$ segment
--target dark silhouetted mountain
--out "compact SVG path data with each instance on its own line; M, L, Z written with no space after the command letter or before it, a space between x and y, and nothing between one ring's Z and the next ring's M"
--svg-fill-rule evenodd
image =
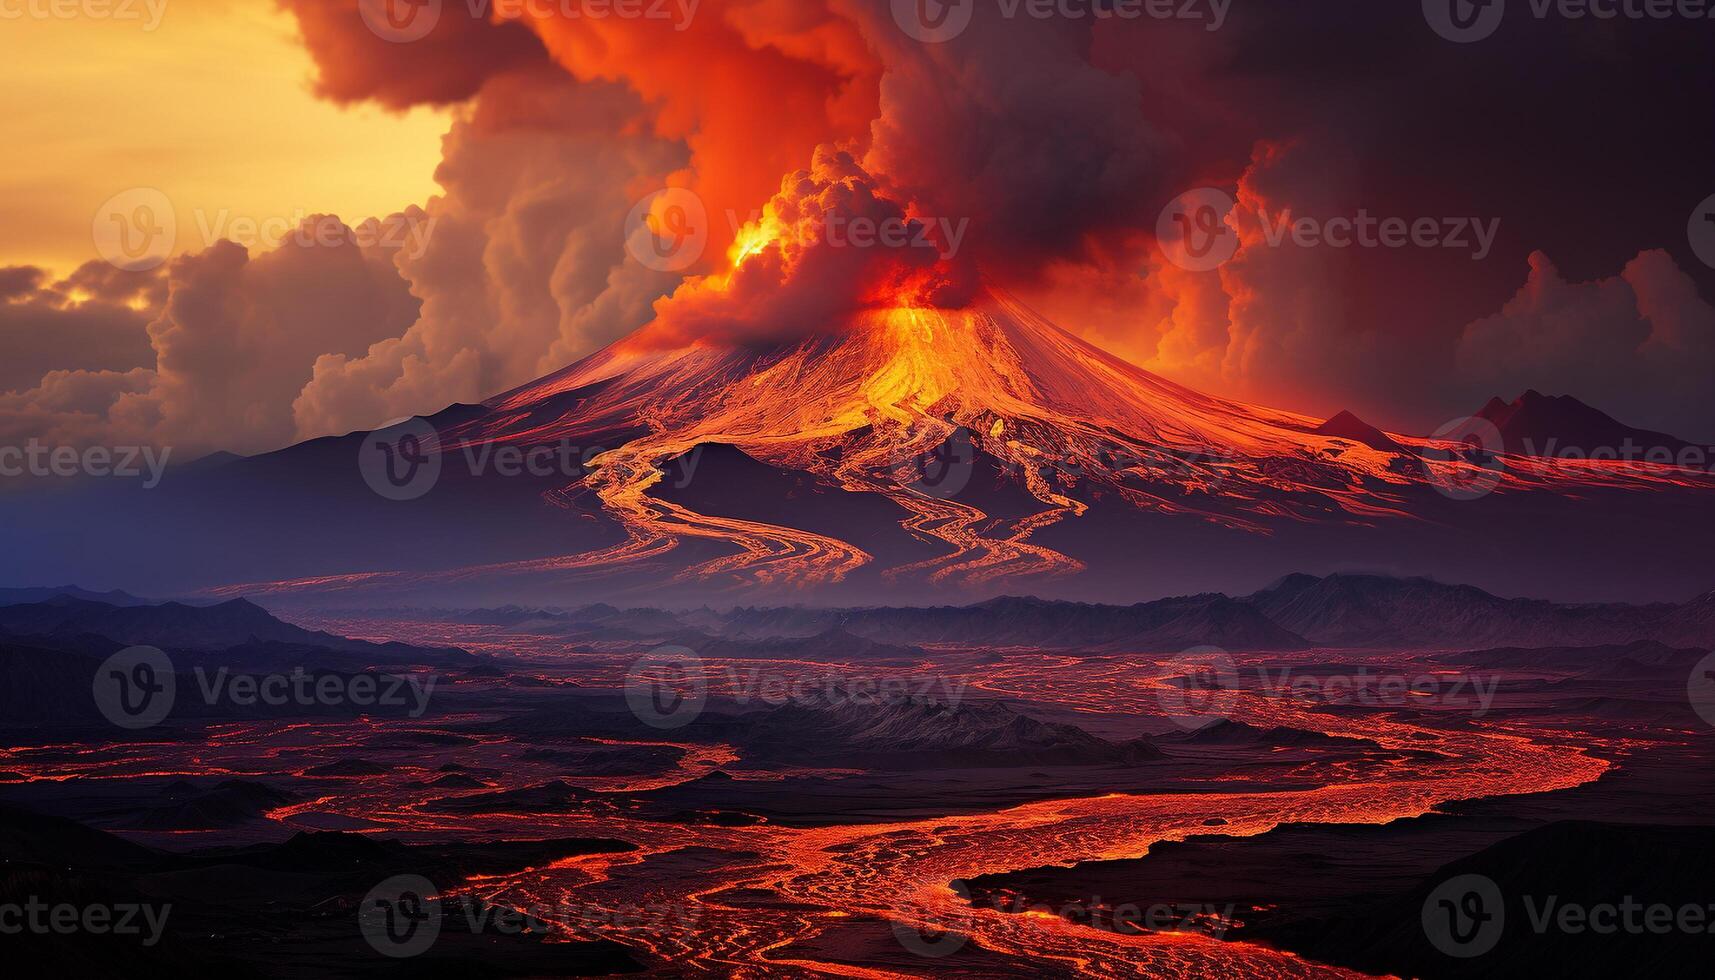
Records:
M1501 598L1471 586L1449 585L1423 578L1396 578L1372 575L1291 576L1243 600L1272 621L1318 645L1353 647L1393 646L1470 649L1505 646L1580 646L1627 642L1656 636L1670 625L1684 635L1699 629L1698 617L1679 613L1682 607L1665 604L1638 606L1619 604L1558 604L1542 600ZM1709 644L1715 637L1705 634L1701 639L1683 635L1680 640Z
M1631 456L1607 456L1645 461L1647 450L1655 449L1676 455L1690 445L1683 440L1667 434L1631 427L1570 396L1547 396L1531 389L1510 404L1494 397L1475 416L1493 424L1500 431L1506 452L1530 456L1590 458L1593 452L1618 453L1635 446Z
M261 783L243 780L227 780L207 789L180 782L164 788L158 804L126 821L130 829L147 830L203 830L233 827L259 819L266 813L292 801L293 795Z
M1378 744L1371 740L1329 734L1282 726L1262 728L1244 723L1223 719L1193 731L1176 732L1154 737L1156 741L1183 744L1253 747L1258 746L1289 748L1381 748Z
M1312 431L1318 434L1353 441L1381 451L1402 454L1409 454L1408 450L1381 431L1349 411L1343 410Z
M845 540L869 553L895 555L908 562L934 557L938 550L908 534L899 524L909 514L882 493L850 492L814 473L766 464L733 445L707 442L661 463L663 478L649 490L648 495L703 514L790 527Z
M224 651L243 646L251 647L248 655L262 663L273 657L283 664L304 665L303 652L314 649L364 654L357 666L426 663L474 663L478 658L465 652L446 648L421 648L399 643L375 644L288 624L247 600L235 599L207 607L171 602L156 605L122 606L63 596L48 601L0 607L0 632L22 638L56 638L100 636L122 645L150 645L172 650Z
M0 855L8 862L25 862L67 865L113 867L143 867L155 863L155 855L149 849L65 818L40 814L12 805L0 804Z
M484 789L492 784L464 774L449 774L418 784L424 787L429 788L450 790L477 789Z
M1437 661L1475 664L1492 668L1526 671L1541 670L1551 672L1597 671L1640 680L1652 676L1668 676L1682 680L1689 668L1708 654L1704 649L1675 647L1652 640L1641 640L1630 643L1567 647L1513 647L1471 651L1437 657Z
M680 641L703 657L721 659L793 659L843 661L899 661L916 662L928 655L920 647L879 641L836 627L812 636L735 640L722 638L692 639L688 637Z
M116 606L134 606L151 604L152 600L140 598L120 590L97 592L72 585L53 587L0 588L0 606L47 602L63 597L104 603Z
M319 778L354 778L386 774L391 769L363 759L347 758L306 769L302 775Z
M585 747L564 748L537 746L525 750L519 757L527 761L541 761L553 763L565 774L581 777L620 777L659 774L674 769L684 757L686 751L682 747L667 745L611 745L603 743L583 743Z
M749 749L774 758L859 758L907 768L917 759L923 767L1134 764L1162 757L1160 751L1143 739L1116 745L1074 726L1040 721L1017 713L1000 700L943 700L914 697L875 699L837 692L816 700L803 699L777 707L756 718L742 735Z
M1502 647L1571 647L1629 643L1645 638L1680 647L1715 647L1715 592L1683 604L1559 603L1544 600L1503 598L1473 586L1451 585L1430 579L1357 574L1293 575L1240 599L1213 594L1169 598L1123 606L1068 602L1027 597L1002 597L967 606L822 608L800 606L738 607L724 613L703 608L682 612L597 606L575 611L519 615L513 628L562 635L602 636L602 623L620 622L635 625L603 638L678 644L717 658L782 657L815 659L918 658L927 646L996 647L1164 652L1205 645L1259 651L1303 649L1310 646L1475 649Z
M968 645L1163 651L1202 645L1255 650L1299 649L1306 645L1303 639L1269 621L1246 603L1215 594L1158 600L1129 606L1111 606L1006 596L967 607L872 608L832 611L781 609L739 609L730 614L724 627L735 636L759 636L801 631L821 632L836 625L849 633L892 642Z
M67 726L105 726L109 724L99 711L91 692L97 670L106 653L88 656L26 643L15 643L0 639L0 728L24 727L48 724Z
M1667 614L1656 636L1661 642L1677 646L1694 645L1707 648L1715 645L1715 592L1710 592L1675 608Z
M454 813L558 813L575 809L598 795L592 791L573 786L563 781L556 780L547 783L529 787L488 793L441 798L425 804L423 808L431 812Z

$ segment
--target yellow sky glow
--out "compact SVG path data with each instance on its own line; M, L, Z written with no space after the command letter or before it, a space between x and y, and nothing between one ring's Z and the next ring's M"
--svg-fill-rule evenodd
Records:
M0 265L35 264L61 274L98 255L90 231L96 211L115 194L134 187L154 187L167 195L178 218L176 252L207 248L206 234L250 222L276 223L303 213L334 212L349 223L423 202L438 189L431 179L449 120L446 111L422 109L399 115L371 107L342 108L318 99L311 92L312 63L296 36L295 22L267 0L152 0L162 15L154 31L144 30L149 8L137 0L131 20L105 16L32 16L30 10L53 11L50 4L13 0L0 20L0 90L8 93L0 127L5 165L0 168Z

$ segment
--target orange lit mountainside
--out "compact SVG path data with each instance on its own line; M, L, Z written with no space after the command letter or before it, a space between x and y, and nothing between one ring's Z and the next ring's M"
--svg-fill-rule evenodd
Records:
M1115 358L1053 325L988 286L961 308L875 304L830 329L770 342L687 341L658 323L557 373L476 406L455 405L420 423L423 448L440 463L437 481L420 496L393 500L374 489L377 435L317 439L263 457L215 457L173 469L157 490L90 486L10 499L0 515L0 572L20 581L81 581L157 593L300 597L307 602L566 602L645 595L666 601L951 602L1008 592L1101 601L1256 587L1289 572L1367 569L1468 581L1499 592L1575 599L1681 599L1707 590L1715 482L1705 469L1527 456L1511 435L1584 422L1565 402L1531 394L1506 416L1484 409L1507 428L1486 444L1383 434L1345 412L1328 422L1197 393ZM519 469L530 455L553 466Z
M860 312L846 328L776 344L669 343L647 329L559 372L475 407L455 407L434 418L443 483L422 500L387 506L424 517L413 533L435 539L446 525L483 526L542 514L530 556L468 562L455 546L405 562L388 561L411 531L357 532L380 543L360 565L282 579L227 580L219 594L484 593L491 582L546 598L605 592L801 596L806 599L1024 590L1078 596L1124 596L1357 561L1498 584L1540 584L1550 563L1577 577L1627 551L1656 556L1659 589L1675 589L1680 561L1687 589L1703 589L1701 530L1685 527L1706 511L1715 482L1705 474L1644 463L1599 463L1496 454L1456 442L1383 435L1350 416L1330 421L1223 400L1170 383L1073 337L994 289L963 310L899 307ZM587 448L588 470L530 483L531 502L511 487L506 504L472 492L472 486L509 482L472 465L503 446ZM356 469L351 438L320 441L332 463Z

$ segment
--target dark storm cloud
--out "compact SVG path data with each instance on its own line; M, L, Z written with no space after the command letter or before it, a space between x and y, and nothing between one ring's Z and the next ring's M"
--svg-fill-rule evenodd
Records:
M154 355L146 328L153 304L158 304L158 278L148 273L122 273L103 263L89 263L61 282L50 282L44 270L29 266L0 267L0 346L7 354L0 362L0 392L32 388L50 371L81 370L122 372L154 365ZM128 302L139 297L154 297L150 305L133 308Z
M1608 281L1644 253L1662 249L1705 295L1715 294L1715 272L1692 255L1686 231L1693 207L1715 192L1715 129L1708 124L1707 93L1715 89L1714 23L1673 20L1536 18L1533 4L1514 2L1494 36L1466 45L1437 36L1415 2L1256 0L1235 6L1222 32L1200 32L1178 24L1112 22L1097 31L1095 63L1138 76L1146 105L1180 151L1168 161L1177 188L1227 182L1252 171L1259 139L1291 147L1294 174L1252 173L1299 215L1326 219L1358 212L1407 218L1499 220L1496 245L1481 261L1449 249L1350 249L1311 256L1318 301L1280 328L1282 349L1342 352L1340 357L1256 362L1254 369L1277 374L1269 385L1248 377L1222 377L1254 397L1285 397L1294 390L1306 410L1358 407L1388 424L1417 428L1438 423L1479 392L1455 353L1466 325L1495 314L1525 286L1539 251L1572 283ZM1481 382L1525 389L1538 384L1540 357L1486 367ZM1715 365L1688 362L1677 370L1707 374ZM1251 309L1277 308L1264 288Z
M516 23L496 24L471 13L471 3L449 2L440 4L433 28L422 38L403 43L385 39L367 26L355 0L276 0L282 8L296 16L305 44L317 65L316 92L337 102L372 100L389 108L402 109L421 104L445 104L464 100L476 94L484 81L501 71L547 61L541 45L533 33Z

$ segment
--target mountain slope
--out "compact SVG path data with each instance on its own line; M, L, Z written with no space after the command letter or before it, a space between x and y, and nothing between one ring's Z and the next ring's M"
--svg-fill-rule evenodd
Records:
M1444 645L1468 649L1487 646L1583 646L1624 643L1668 632L1671 623L1683 642L1711 642L1715 633L1704 629L1679 607L1669 605L1563 604L1531 599L1504 599L1470 586L1450 585L1424 578L1395 578L1371 575L1292 576L1244 600L1273 622L1317 644L1353 647L1396 645L1415 647Z
M286 663L304 665L309 651L337 651L367 655L363 663L473 663L473 656L458 650L421 648L399 643L376 644L312 630L282 621L251 601L236 599L201 607L172 602L150 605L121 606L62 596L46 602L0 606L0 634L32 640L56 639L81 647L85 637L98 637L122 645L151 645L170 649L213 652L243 647L254 656L270 655Z
M1501 435L1506 452L1529 456L1587 458L1609 452L1613 458L1667 462L1691 446L1675 436L1629 426L1571 396L1547 396L1531 389L1509 404L1495 396L1475 416L1492 423Z
M1348 414L1321 421L1192 391L1099 350L993 290L963 309L877 308L791 340L769 343L687 342L653 327L480 406L457 406L417 424L419 444L440 467L422 496L400 501L366 485L363 470L396 435L356 433L186 473L161 492L137 499L98 494L48 506L60 522L0 513L0 543L45 565L30 577L72 577L81 566L65 556L65 541L95 539L108 545L83 561L178 570L156 588L219 596L384 594L555 605L642 592L696 600L712 592L837 595L850 601L1031 591L1086 599L1228 587L1237 568L1253 581L1294 569L1410 558L1414 569L1520 591L1533 582L1590 589L1589 568L1637 565L1636 592L1682 592L1715 540L1704 514L1715 478L1665 467L1568 461L1479 451L1460 444L1384 433ZM502 453L564 456L576 464L521 472L501 466Z

